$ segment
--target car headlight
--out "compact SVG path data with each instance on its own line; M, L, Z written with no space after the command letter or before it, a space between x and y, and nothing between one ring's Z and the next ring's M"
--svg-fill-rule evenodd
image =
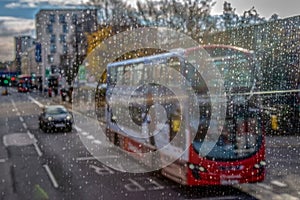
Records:
M67 115L66 119L69 120L71 120L73 118L69 115Z
M46 119L48 119L48 121L52 121L54 119L50 116Z

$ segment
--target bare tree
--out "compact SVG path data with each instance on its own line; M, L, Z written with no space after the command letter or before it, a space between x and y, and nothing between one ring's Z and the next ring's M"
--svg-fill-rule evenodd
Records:
M178 30L187 34L191 36L196 39L200 38L206 30L210 29L213 24L213 20L210 19L210 9L216 4L211 0L191 0L185 1L167 0L163 0L159 2L155 2L148 0L145 3L137 2L137 11L142 22L143 23L154 26L162 26L167 27Z
M211 0L190 0L186 1L168 0L162 0L157 2L149 0L143 1L137 1L136 6L132 7L121 0L114 0L110 1L106 0L90 0L88 5L97 7L101 14L101 18L108 24L112 24L115 26L138 26L149 26L168 27L185 33L196 39L200 39L204 32L210 30L215 29L215 22L210 15L210 10L216 4Z

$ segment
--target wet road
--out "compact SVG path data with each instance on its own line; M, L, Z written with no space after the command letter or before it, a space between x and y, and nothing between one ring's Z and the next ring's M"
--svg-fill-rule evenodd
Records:
M2 179L1 188L1 199L300 199L300 168L299 154L300 140L297 136L285 137L267 137L267 152L268 168L266 180L262 183L237 186L217 187L185 187L177 184L163 177L157 172L133 174L120 172L103 165L88 152L82 142L83 138L94 144L98 144L102 142L87 134L85 130L80 127L75 128L69 133L60 132L52 133L44 133L38 127L38 115L41 111L40 106L52 103L51 99L42 97L36 93L26 94L20 94L11 89L11 96L1 96L0 120L1 146L0 163ZM113 150L107 159L121 159L122 154Z

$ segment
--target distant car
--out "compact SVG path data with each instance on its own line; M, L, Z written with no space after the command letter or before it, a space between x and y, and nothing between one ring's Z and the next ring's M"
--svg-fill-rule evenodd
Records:
M43 112L40 114L39 119L39 127L44 131L50 131L65 130L68 132L72 131L73 119L72 113L67 110L64 106L60 105L51 105L43 108Z
M18 84L18 92L23 92L21 93L28 92L30 91L29 87L25 84L20 84L22 83Z

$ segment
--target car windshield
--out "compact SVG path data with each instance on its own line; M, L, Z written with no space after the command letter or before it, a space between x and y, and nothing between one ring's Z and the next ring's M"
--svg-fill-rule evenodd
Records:
M53 115L62 114L66 114L67 112L66 108L62 107L50 107L46 109L46 113L49 114Z

